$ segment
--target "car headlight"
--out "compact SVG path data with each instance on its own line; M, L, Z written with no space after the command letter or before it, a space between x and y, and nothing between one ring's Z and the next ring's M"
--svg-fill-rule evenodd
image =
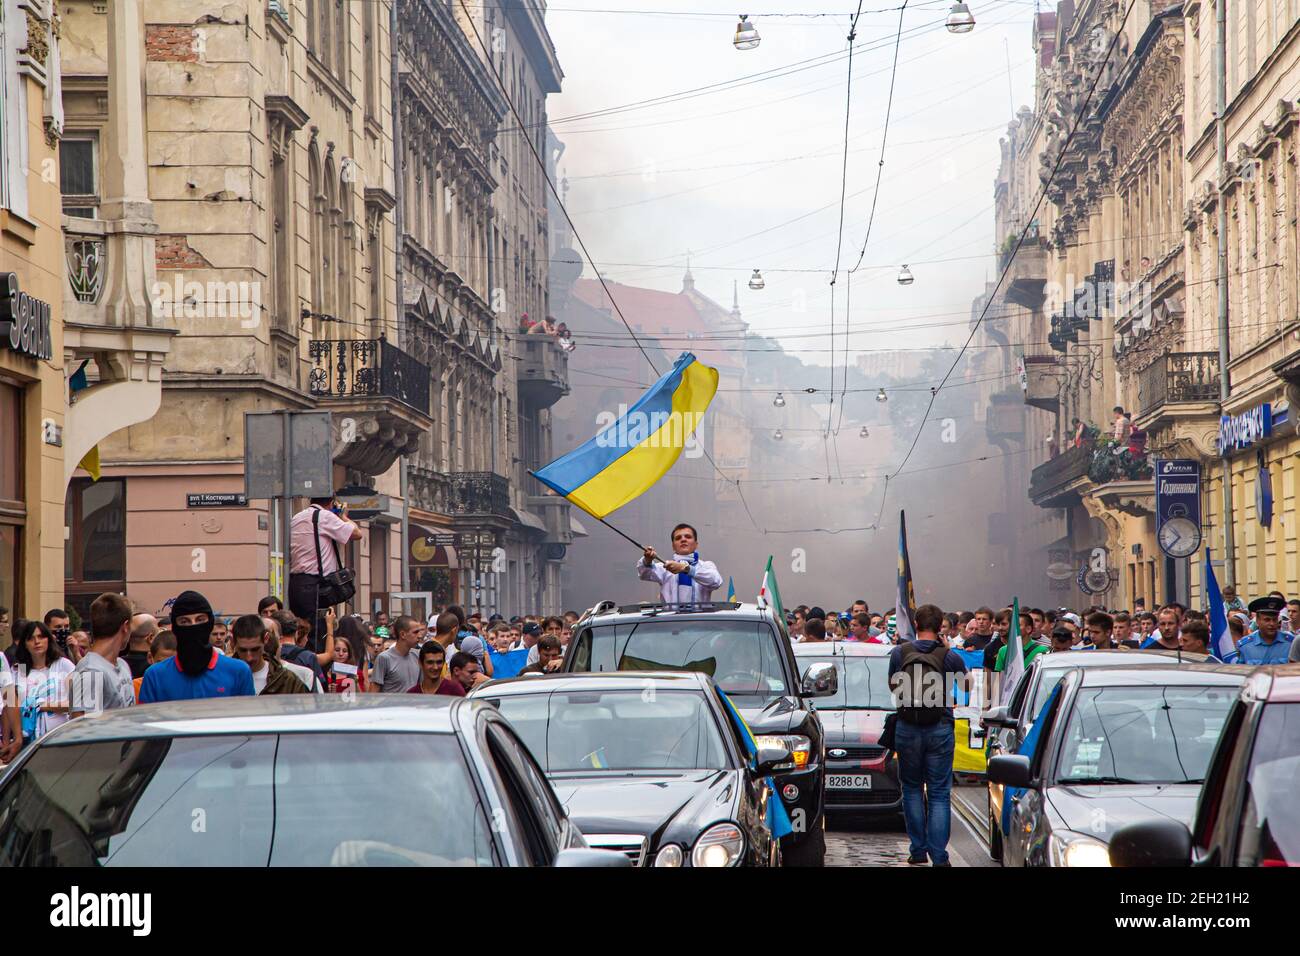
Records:
M1109 848L1105 843L1086 835L1069 831L1053 832L1049 839L1049 851L1052 865L1059 867L1110 867Z
M662 848L655 857L653 865L656 867L671 867L678 868L682 866L684 857L681 848L675 844L668 844Z
M742 858L745 844L744 836L740 828L731 823L720 823L709 828L699 837L692 851L692 865L696 867L727 867L737 865Z
M808 765L811 754L811 741L809 737L802 735L762 735L755 737L758 747L775 747L786 746L792 751L793 761L779 765L776 769L803 769Z

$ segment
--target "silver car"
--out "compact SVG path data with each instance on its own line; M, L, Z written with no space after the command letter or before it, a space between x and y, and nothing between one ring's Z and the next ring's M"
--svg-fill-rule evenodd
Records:
M140 706L71 720L27 748L0 779L0 866L469 866L630 865L623 854L589 848L579 830L568 820L549 783L509 725L490 705L463 699L406 695L288 695L200 700Z

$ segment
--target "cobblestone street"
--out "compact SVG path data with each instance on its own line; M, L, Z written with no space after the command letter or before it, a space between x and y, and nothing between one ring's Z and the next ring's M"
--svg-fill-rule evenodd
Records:
M832 819L828 828L826 867L855 866L888 867L907 865L909 843L901 817L891 817L882 819ZM981 867L993 865L981 841L977 840L954 806L949 846L950 860L955 867L970 866ZM959 788L953 793L964 795L972 788Z

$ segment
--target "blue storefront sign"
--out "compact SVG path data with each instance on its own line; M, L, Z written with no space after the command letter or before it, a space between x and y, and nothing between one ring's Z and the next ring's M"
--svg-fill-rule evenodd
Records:
M1201 524L1201 477L1199 461L1192 459L1157 459L1155 465L1156 496L1155 501L1157 540L1162 551L1170 557L1179 558L1188 557L1199 549L1202 535Z
M1271 436L1274 423L1272 409L1270 403L1264 403L1235 415L1222 415L1220 423L1220 430L1217 442L1217 449L1220 456L1228 455L1235 451L1247 448Z

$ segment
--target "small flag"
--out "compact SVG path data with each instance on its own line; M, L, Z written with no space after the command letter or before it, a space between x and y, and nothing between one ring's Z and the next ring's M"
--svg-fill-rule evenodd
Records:
M1020 632L1018 596L1013 602L1010 626L1005 639L1005 654L999 703L1005 706L1008 702L1015 687L1025 670L1024 654Z
M1205 551L1204 580L1208 609L1210 628L1210 652L1217 660L1227 663L1236 662L1238 654L1232 639L1222 595L1211 561L1211 550L1207 547Z
M905 512L900 510L900 525L897 582L896 613L896 642L915 640L915 597L907 545L905 522Z
M648 490L677 462L717 391L718 370L702 364L691 353L683 353L669 371L620 417L582 445L532 473L536 479L600 520Z
M774 838L778 839L793 832L792 824L773 777L768 776L766 780L770 793L767 803L766 820ZM753 763L757 761L758 745L747 723L726 694L719 689L718 693L734 725L739 733L748 758Z
M603 747L583 757L582 761L587 763L594 769L608 769L605 749Z
M729 604L735 601L735 593L734 578L729 576L728 583L728 590L726 600Z
M773 568L773 556L769 556L763 577L760 586L760 591L758 597L758 605L765 608L771 607L779 621L784 622L785 616Z
M78 368L72 375L69 380L69 385L70 391L74 394L89 387L85 370L89 362L89 359L82 361Z
M97 482L101 478L100 457L99 450L96 444L84 456L79 463L79 467L85 470L91 477L93 482Z

